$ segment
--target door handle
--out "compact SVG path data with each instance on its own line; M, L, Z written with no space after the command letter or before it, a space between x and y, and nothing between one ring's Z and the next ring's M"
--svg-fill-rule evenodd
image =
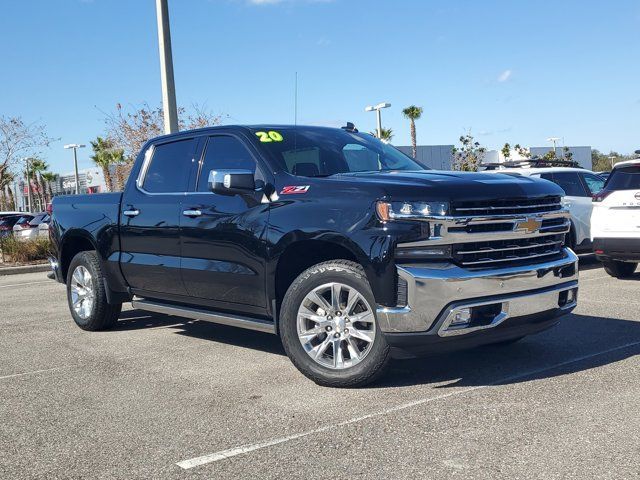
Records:
M138 215L139 215L140 211L137 209L133 209L129 210L124 210L122 214L128 217L134 217Z
M185 210L182 212L184 216L191 217L197 217L202 215L202 213L200 210L194 209L187 209L189 210Z

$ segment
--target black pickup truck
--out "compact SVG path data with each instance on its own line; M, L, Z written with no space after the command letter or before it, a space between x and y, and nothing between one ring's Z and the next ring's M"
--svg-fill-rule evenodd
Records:
M123 193L55 197L50 232L55 249L50 262L56 279L66 284L71 315L80 328L97 331L115 325L124 302L131 302L134 308L278 334L290 359L300 371L321 385L350 386L366 384L382 372L390 357L422 354L492 343L508 343L552 326L575 307L577 296L577 256L562 243L571 223L561 203L562 190L550 182L522 177L427 170L393 147L349 126L341 128L266 125L213 127L160 137L149 141L140 152Z

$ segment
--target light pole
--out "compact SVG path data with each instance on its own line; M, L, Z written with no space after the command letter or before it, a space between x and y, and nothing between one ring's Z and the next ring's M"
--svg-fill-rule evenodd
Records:
M614 159L618 158L615 156L609 156L609 158L611 162L611 169L613 169L614 165Z
M380 140L382 134L381 113L381 109L390 107L392 105L388 102L384 102L378 104L374 106L367 106L364 110L368 112L371 111L376 111L377 117L377 135Z
M173 133L178 131L178 124L173 67L168 5L167 0L156 0L157 25L161 73L162 94L164 121L164 130L166 134Z
M554 157L557 157L556 152L556 145L558 140L560 140L560 138L558 137L551 137L546 140L553 143L553 149Z
M74 155L74 160L75 182L75 194L79 194L79 175L78 171L77 152L77 148L83 148L87 145L81 144L68 144L63 146L66 149L73 149Z

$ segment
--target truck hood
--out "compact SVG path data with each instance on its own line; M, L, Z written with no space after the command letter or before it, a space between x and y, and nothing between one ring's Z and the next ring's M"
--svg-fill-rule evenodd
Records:
M380 187L393 199L432 199L453 201L457 200L472 201L488 200L500 198L516 198L555 195L564 195L563 190L555 184L550 181L516 175L426 170L420 171L360 172L341 174L335 177L336 180L372 184Z

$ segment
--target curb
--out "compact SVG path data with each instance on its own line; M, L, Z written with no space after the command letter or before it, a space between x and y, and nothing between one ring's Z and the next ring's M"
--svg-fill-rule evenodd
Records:
M51 268L47 262L42 264L31 265L8 267L0 267L0 276L7 275L12 275L24 273L45 272L49 271Z

